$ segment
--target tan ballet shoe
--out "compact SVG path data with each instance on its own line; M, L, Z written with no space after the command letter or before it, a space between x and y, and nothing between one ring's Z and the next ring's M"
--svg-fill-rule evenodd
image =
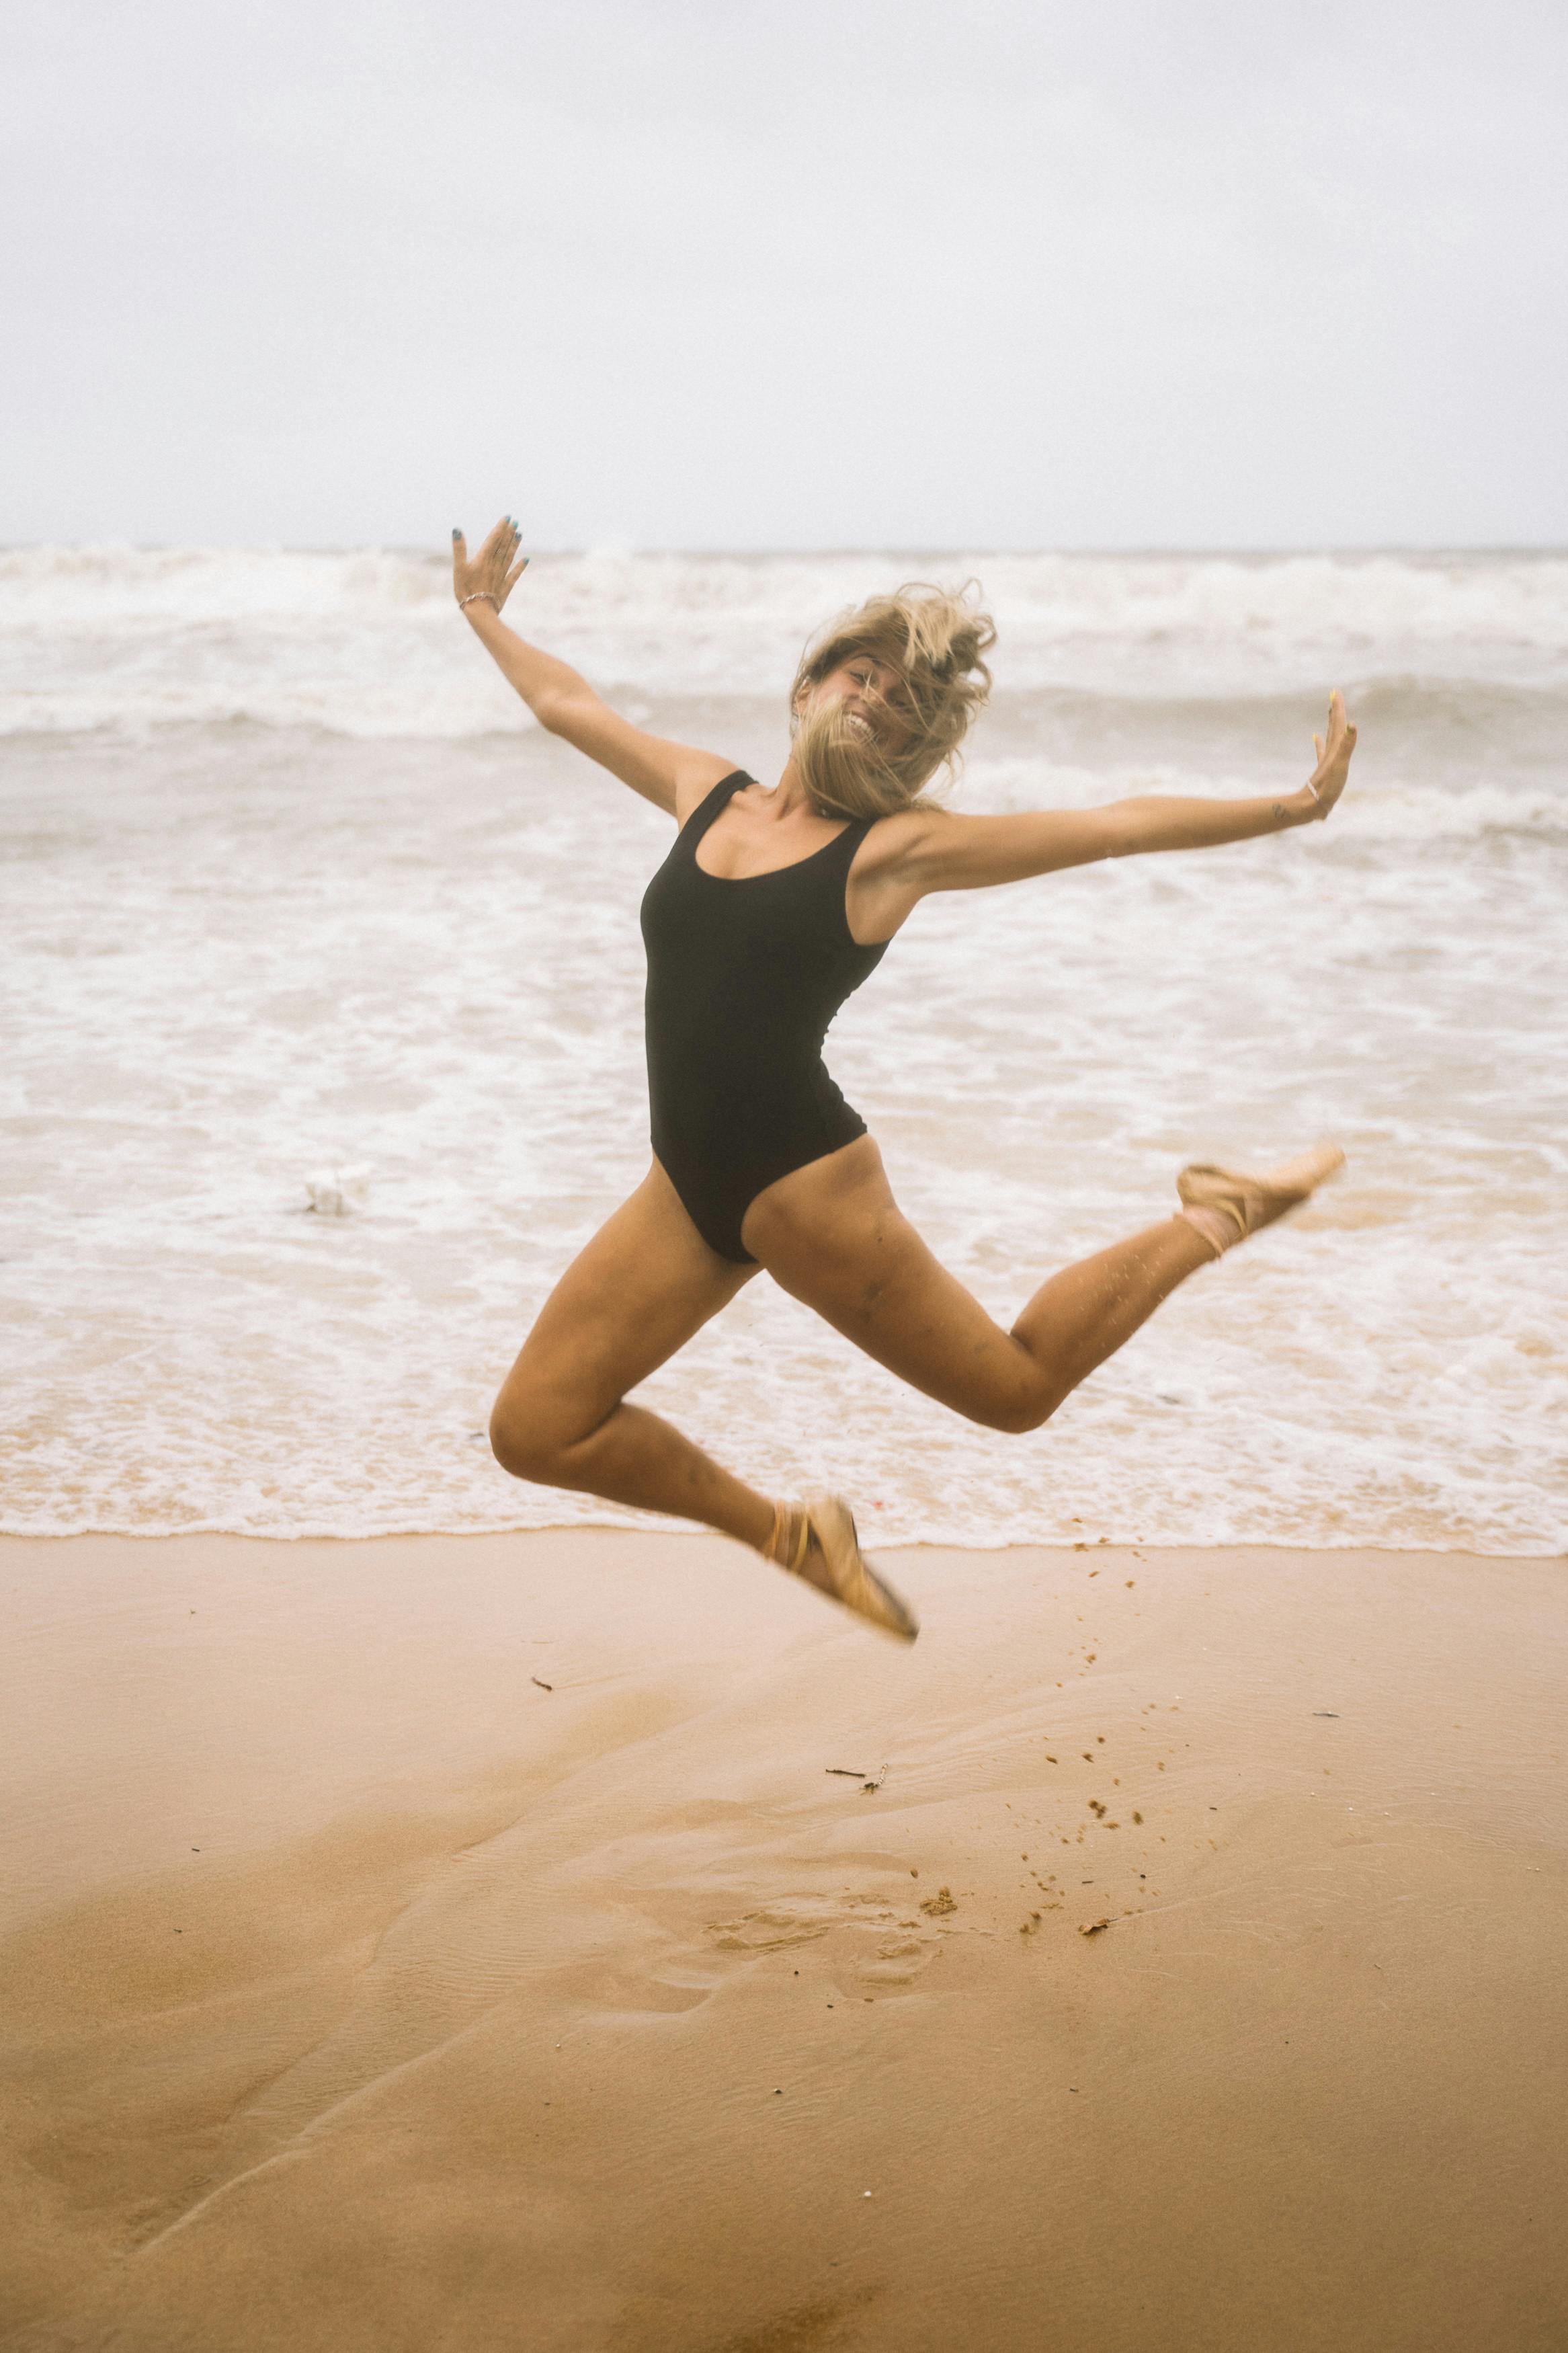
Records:
M1215 1257L1300 1205L1345 1163L1345 1155L1337 1145L1325 1144L1266 1173L1251 1174L1208 1164L1191 1164L1178 1175L1177 1190L1184 1207L1180 1213L1211 1246Z
M893 1637L911 1643L918 1637L919 1622L902 1600L868 1566L860 1551L854 1516L843 1499L819 1492L795 1504L776 1504L767 1556Z

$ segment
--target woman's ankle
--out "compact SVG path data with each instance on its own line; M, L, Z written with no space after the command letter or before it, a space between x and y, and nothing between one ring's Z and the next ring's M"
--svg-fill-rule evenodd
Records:
M1216 1260L1245 1237L1246 1228L1236 1216L1219 1208L1208 1206L1190 1206L1174 1213L1176 1222L1186 1224L1205 1243L1213 1259Z
M757 1547L767 1559L785 1567L793 1567L802 1547L800 1541L804 1518L803 1507L791 1502L775 1500L772 1506L772 1524L767 1535Z

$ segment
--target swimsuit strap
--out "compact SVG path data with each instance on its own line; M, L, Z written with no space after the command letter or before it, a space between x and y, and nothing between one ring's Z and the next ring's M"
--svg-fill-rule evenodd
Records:
M848 819L842 831L827 847L828 850L847 851L846 865L852 862L854 854L878 818Z
M736 770L715 785L693 810L681 828L679 838L693 849L735 793L753 781L746 771Z

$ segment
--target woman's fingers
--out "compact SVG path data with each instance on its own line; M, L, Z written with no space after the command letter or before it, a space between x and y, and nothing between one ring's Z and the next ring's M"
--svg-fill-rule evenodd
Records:
M460 597L465 591L492 595L499 607L527 565L528 558L513 561L520 554L520 534L515 520L504 515L497 521L473 558L469 557L463 531L455 527L452 533L455 587Z
M1347 781L1350 760L1356 743L1356 730L1349 722L1342 695L1336 688L1330 699L1326 735L1312 734L1317 764L1310 785L1317 807L1312 814L1324 818L1340 798Z
M1320 770L1337 764L1342 756L1346 762L1356 740L1356 731L1348 719L1342 693L1336 689L1330 701L1326 736L1314 733L1312 740Z
M497 525L491 554L495 570L499 575L504 575L519 550L520 537L518 527L512 518L506 516Z

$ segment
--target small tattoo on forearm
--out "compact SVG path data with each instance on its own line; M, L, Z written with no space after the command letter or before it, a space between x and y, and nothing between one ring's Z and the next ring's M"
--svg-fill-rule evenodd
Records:
M1273 807L1273 814L1277 820L1284 821L1287 813L1283 804L1276 801Z

